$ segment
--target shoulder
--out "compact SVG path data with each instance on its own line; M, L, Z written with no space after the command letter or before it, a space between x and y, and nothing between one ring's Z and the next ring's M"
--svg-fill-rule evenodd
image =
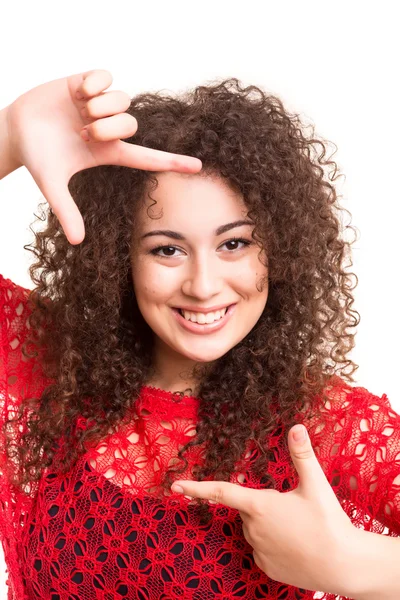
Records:
M23 393L30 394L27 385L33 378L33 365L28 362L22 351L22 346L28 334L29 328L29 317L32 311L32 307L29 301L30 291L0 274L0 425L4 420L6 411L12 412L20 403Z
M376 411L380 409L392 409L390 402L386 394L381 396L374 393L363 386L355 385L351 385L339 376L334 376L325 387L322 393L315 397L314 410L318 410L322 414L342 414L345 410L348 414L359 413L368 410Z
M315 407L310 419L304 422L307 428L314 447L321 455L331 456L338 454L345 456L356 454L360 449L359 444L365 444L378 443L384 446L397 436L400 436L400 417L393 408L386 394L380 396L361 386L351 386L342 379L338 377L324 390L324 394L319 397L319 402Z
M10 321L15 325L21 318L24 312L31 311L28 308L28 302L31 291L17 284L0 274L0 321L6 329L6 330L10 328Z
M322 403L322 410L327 413L336 414L340 414L346 412L348 416L371 414L381 411L395 415L396 414L391 405L387 394L378 395L363 386L355 385L350 385L339 377L335 377L330 385L325 388L325 398Z
M1 360L0 373L4 374L7 362L11 359L11 353L14 351L19 351L21 343L26 337L29 327L28 319L32 312L33 307L30 301L30 295L31 291L0 275L0 356Z
M393 408L386 394L380 395L375 394L363 386L351 385L336 375L318 396L313 404L312 408L304 422L309 432L311 438L316 445L325 445L327 441L334 442L342 441L349 437L358 438L361 432L379 428L383 429L386 424L390 423L400 429L400 417Z
M0 273L0 289L2 293L10 297L10 294L16 294L22 297L28 297L31 290L17 284L11 280L5 277ZM11 293L7 295L7 289Z

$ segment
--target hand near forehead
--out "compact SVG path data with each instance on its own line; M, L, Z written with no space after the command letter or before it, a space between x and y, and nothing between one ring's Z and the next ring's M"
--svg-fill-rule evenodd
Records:
M103 165L116 165L152 171L198 172L202 165L199 159L160 151L121 141L135 134L138 124L135 118L126 112L130 105L130 97L123 91L104 91L112 84L112 76L108 71L94 70L52 81L39 86L18 97L6 110L8 141L11 154L16 164L26 166L59 220L70 244L79 244L84 239L85 231L82 217L68 190L68 182L75 173L88 168Z
M178 484L183 490L183 494L198 498L212 500L238 510L241 516L244 536L253 549L254 560L258 567L274 580L305 589L346 595L354 575L351 560L346 560L346 556L352 556L359 541L359 532L341 507L316 457L308 435L303 442L294 440L293 433L300 428L296 426L289 431L289 446L292 459L300 480L297 488L289 492L281 493L275 490L256 490L226 482L210 481L200 482L177 480L170 489L174 492Z

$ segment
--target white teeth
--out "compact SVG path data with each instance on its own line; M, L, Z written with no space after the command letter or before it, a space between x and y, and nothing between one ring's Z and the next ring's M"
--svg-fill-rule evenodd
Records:
M214 320L213 314L212 313L208 313L210 314L205 315L205 323L209 324L213 322ZM200 323L203 321L199 321Z
M214 312L211 312L206 314L202 313L195 313L185 310L181 310L185 319L196 323L203 324L208 324L212 323L217 320L218 320L224 316L228 308L225 308Z

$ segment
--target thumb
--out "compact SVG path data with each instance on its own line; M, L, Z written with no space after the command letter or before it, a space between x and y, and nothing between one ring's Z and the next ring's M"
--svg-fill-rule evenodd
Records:
M320 495L327 485L331 489L328 481L318 461L313 448L306 428L302 425L295 425L289 432L288 438L290 454L300 480L299 486L300 490L314 498L316 494Z
M54 179L37 183L45 198L59 221L68 240L73 246L81 243L85 236L85 228L83 218L76 204L71 195L67 186L63 181L58 181Z

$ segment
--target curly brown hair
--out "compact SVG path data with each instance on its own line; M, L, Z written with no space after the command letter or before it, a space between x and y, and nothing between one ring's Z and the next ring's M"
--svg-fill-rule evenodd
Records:
M188 467L184 454L191 445L206 444L204 466L195 466L194 477L228 481L250 438L260 452L252 468L266 486L274 486L273 478L265 474L270 457L264 442L277 426L276 409L285 432L299 420L296 416L317 394L323 394L329 380L337 373L351 381L358 366L346 357L354 346L354 333L348 332L359 324L359 312L352 310L354 289L358 282L356 274L345 272L345 258L351 267L350 243L342 235L337 191L332 183L338 178L338 166L327 154L328 141L316 137L313 125L305 126L298 114L288 113L280 99L253 85L245 88L238 79L232 78L200 86L175 96L161 92L140 94L133 98L127 112L137 117L138 131L125 142L200 158L203 164L202 173L220 176L243 195L251 219L255 222L254 238L265 249L268 260L269 295L264 313L248 335L221 358L201 378L197 435L178 453L186 465L169 469L162 484L168 492L172 481ZM152 335L136 304L131 277L131 245L136 211L147 190L157 184L157 173L115 166L101 166L74 174L68 187L84 219L86 234L83 243L73 246L69 242L49 205L39 218L48 222L44 231L35 234L35 244L25 246L38 259L30 268L30 275L36 286L29 297L34 307L30 320L33 336L24 343L24 355L33 356L26 349L29 342L42 350L43 373L56 382L46 388L40 398L26 398L23 407L34 408L18 451L21 467L18 477L20 488L29 481L38 481L43 468L52 466L66 473L85 450L84 443L101 438L121 420L147 382L152 368ZM83 432L74 426L81 414L92 424ZM209 519L208 507L198 500L202 523ZM57 440L64 434L66 442L62 455L57 451Z

